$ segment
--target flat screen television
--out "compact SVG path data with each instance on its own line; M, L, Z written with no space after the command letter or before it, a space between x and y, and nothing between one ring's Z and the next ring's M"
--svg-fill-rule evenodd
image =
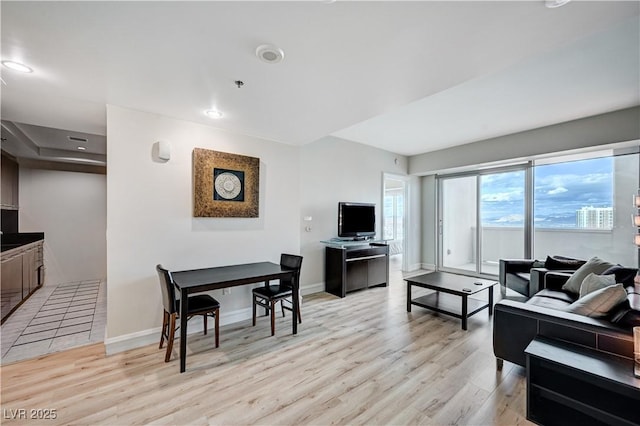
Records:
M371 237L375 235L375 204L365 203L339 202L338 221L338 236L342 238L348 238L363 239L366 237Z

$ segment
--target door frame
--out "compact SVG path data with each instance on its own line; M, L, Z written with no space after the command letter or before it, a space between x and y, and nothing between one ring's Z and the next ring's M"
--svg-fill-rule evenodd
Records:
M410 203L409 198L410 192L409 188L410 176L392 173L382 172L382 179L381 210L381 234L380 239L384 239L385 216L384 207L384 200L386 192L386 180L392 180L401 181L403 188L403 239L402 248L403 252L402 261L402 271L408 271L408 239L409 237L408 226L410 218Z
M532 161L505 166L500 166L489 168L448 174L436 175L436 185L437 213L436 224L437 228L436 233L436 270L456 273L484 278L494 278L495 276L491 274L481 272L481 266L479 262L482 257L482 236L480 232L481 226L480 180L481 176L516 171L523 171L525 180L524 197L525 222L524 231L524 245L523 249L525 258L530 258L532 251L532 238L531 229L527 224L533 223L532 188ZM473 175L476 179L476 236L475 241L476 263L476 267L475 271L447 267L443 267L442 238L443 226L442 183L445 179L467 177Z

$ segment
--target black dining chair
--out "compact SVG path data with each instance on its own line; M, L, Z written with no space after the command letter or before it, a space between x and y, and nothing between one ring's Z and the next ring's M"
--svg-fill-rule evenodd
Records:
M290 300L293 296L293 283L298 284L303 257L289 254L281 254L280 265L284 268L294 270L290 279L280 280L279 285L275 286L268 283L265 286L252 289L253 297L253 326L256 326L256 316L257 306L263 307L270 316L271 320L271 335L275 335L275 304L280 301L283 317L286 310L292 311L293 315L293 320L297 320L301 323L300 303L298 303L298 312L293 312L293 302ZM292 306L285 305L287 303Z
M176 298L175 287L170 271L164 269L161 265L157 265L156 269L159 276L162 294L164 312L163 313L163 321L161 337L159 349L162 349L165 339L167 340L167 348L165 358L165 362L169 362L172 351L176 327L176 320L179 316L179 299ZM204 334L207 335L207 317L210 316L214 318L215 322L215 347L219 347L219 311L220 305L218 301L211 296L202 294L188 297L188 305L187 320L196 315L202 315L204 324Z

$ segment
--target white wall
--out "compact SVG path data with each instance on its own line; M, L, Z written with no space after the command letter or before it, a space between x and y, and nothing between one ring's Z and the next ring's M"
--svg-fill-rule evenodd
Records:
M424 175L450 169L530 158L537 156L621 142L640 140L640 106L626 109L509 135L476 142L414 156L409 158L409 173L413 175Z
M155 266L159 263L172 270L176 270L259 261L279 262L281 252L298 253L300 248L300 197L299 190L300 148L251 137L234 134L202 125L108 105L107 110L108 159L107 188L107 270L108 274L107 351L127 338L146 335L155 340L161 323L161 297ZM246 155L260 158L260 218L192 218L192 152L195 147ZM249 317L251 304L250 287L233 287L231 295L222 295L220 290L212 293L221 302L221 320L222 324ZM166 164L152 161L152 144L158 140L167 140L171 147L171 159Z
M406 175L407 167L407 157L334 137L327 137L302 147L301 154L301 177L300 181L301 195L300 224L299 228L302 232L300 246L304 259L301 274L301 285L316 291L324 291L324 245L319 241L337 237L337 224L338 202L343 201L376 203L376 236L381 236L381 214L384 172ZM414 213L417 202L413 202L414 214L410 216L409 228L416 233L416 240L419 240L419 215ZM408 248L414 251L406 254L410 264L419 262L419 255L414 247L420 242L416 242ZM415 195L419 195L419 189L410 187L418 183L416 178L409 181L411 201L415 201ZM303 231L305 224L301 219L305 216L312 216L312 232Z
M45 232L44 253L45 271L45 284L57 284L67 282L106 278L106 176L98 174L34 169L20 167L19 187L19 232Z

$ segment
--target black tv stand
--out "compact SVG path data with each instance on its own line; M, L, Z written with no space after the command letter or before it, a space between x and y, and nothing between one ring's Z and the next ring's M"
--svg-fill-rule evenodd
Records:
M389 281L389 246L384 242L368 242L363 239L356 242L340 242L334 241L325 248L325 288L327 292L340 297L345 297L346 293L353 291L375 286L386 286Z

